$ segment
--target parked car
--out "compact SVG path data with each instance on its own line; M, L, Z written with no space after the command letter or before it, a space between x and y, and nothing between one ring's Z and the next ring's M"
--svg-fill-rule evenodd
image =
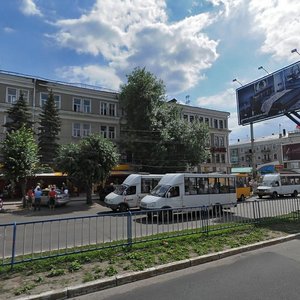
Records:
M62 192L61 190L57 189L55 190L57 194L55 201L55 206L61 206L67 204L70 200L69 195ZM49 205L49 199L48 194L50 190L48 189L44 189L42 190L41 205Z

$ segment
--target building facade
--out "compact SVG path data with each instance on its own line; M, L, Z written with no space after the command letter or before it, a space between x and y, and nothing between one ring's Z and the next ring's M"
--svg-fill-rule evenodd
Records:
M224 173L230 173L231 168L229 150L229 135L231 131L228 128L228 119L230 116L229 112L220 111L209 109L184 105L182 105L182 117L188 122L194 122L196 121L203 122L208 125L209 129L209 144L207 145L210 150L211 156L206 162L190 170L201 173L217 172Z
M252 167L252 158L254 161L254 165L258 171L265 166L270 165L274 165L276 171L285 170L292 170L300 173L300 130L296 130L287 133L274 135L266 137L260 138L254 140L253 155L252 154L251 142L238 142L229 146L230 152L230 161L233 168L240 167ZM293 150L293 156L288 152Z
M18 100L21 93L27 102L31 113L35 132L37 132L38 128L39 116L51 90L52 91L59 111L59 115L61 119L61 130L59 138L61 144L66 144L77 141L93 133L98 133L106 138L110 139L117 144L121 133L120 129L121 125L121 112L118 99L118 92L110 91L106 91L97 87L79 84L72 84L61 82L10 72L0 71L0 125L5 124L7 117L5 113L10 106ZM207 109L185 105L180 105L182 109L182 117L188 122L193 122L197 121L204 122L209 125L210 135L209 147L211 152L211 157L207 162L196 167L188 171L201 172L215 172L230 173L230 167L229 148L228 138L230 131L228 128L228 123L229 113L220 111ZM0 126L0 141L5 137L5 127Z

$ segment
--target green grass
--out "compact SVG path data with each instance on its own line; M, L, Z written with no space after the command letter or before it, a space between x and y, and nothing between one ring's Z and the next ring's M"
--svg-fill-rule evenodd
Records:
M274 222L268 222L264 224L248 224L242 226L213 231L208 234L201 233L169 238L168 235L160 234L151 241L134 244L130 247L118 247L79 253L18 264L12 269L8 266L0 267L0 280L2 283L0 290L5 287L5 281L17 276L21 276L23 284L18 287L14 290L14 295L29 294L37 285L42 285L51 278L57 278L59 282L61 277L69 274L80 273L83 282L88 282L101 278L113 276L123 271L140 271L150 267L194 257L254 243L286 234L300 232L300 222L295 221L292 217L289 219L284 219ZM92 266L88 271L84 268L89 265Z

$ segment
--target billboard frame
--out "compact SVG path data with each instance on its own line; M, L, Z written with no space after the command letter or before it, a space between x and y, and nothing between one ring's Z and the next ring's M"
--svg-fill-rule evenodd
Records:
M300 61L298 61L274 72L242 86L236 89L236 97L238 120L238 125L247 125L282 116L287 115L292 112L300 110Z

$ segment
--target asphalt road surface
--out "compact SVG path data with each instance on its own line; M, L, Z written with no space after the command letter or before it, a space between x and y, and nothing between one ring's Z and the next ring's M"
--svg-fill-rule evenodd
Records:
M294 240L285 243L238 255L195 267L159 276L149 279L79 297L73 298L79 300L102 300L106 299L113 300L154 300L174 300L178 299L195 300L203 299L214 300L232 300L236 299L245 300L278 300L295 300L300 299L300 286L299 282L300 274L300 240Z

